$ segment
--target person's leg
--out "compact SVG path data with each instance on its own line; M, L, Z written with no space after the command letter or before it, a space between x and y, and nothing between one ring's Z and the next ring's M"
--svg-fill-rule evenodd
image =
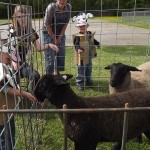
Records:
M88 86L92 86L93 85L92 78L92 60L90 58L89 63L86 68L86 85Z
M9 149L10 150L14 150L15 140L15 128L14 117L13 117L8 124L8 132L9 130L8 135ZM0 125L0 150L6 150L5 139L5 132L4 125Z
M14 116L11 120L10 118L9 132L9 141L10 147L9 145L10 149L10 150L14 150L15 140L15 127Z
M61 41L61 43L59 47L59 52L57 54L57 65L56 63L57 67L57 70L60 71L64 71L65 69L65 41L66 37L67 36L63 35Z
M77 66L78 68L78 74L76 78L76 84L79 90L83 90L84 88L85 72L85 66Z
M48 50L47 48L44 52L45 57L45 61L46 73L53 73L54 71L54 62L56 54L56 52L49 48ZM42 32L42 42L43 44L52 43L53 42L48 33L46 32Z
M0 125L0 150L5 150L5 138L4 129L4 125Z

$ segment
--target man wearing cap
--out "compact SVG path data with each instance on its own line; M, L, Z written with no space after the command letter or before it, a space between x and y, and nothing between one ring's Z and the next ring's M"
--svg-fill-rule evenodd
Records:
M94 35L95 33L90 32L92 31L87 31L87 29L89 26L88 22L87 24L87 19L89 18L93 18L93 15L90 13L84 14L86 13L80 13L77 17L73 17L77 23L76 26L79 30L79 33L74 34L73 37L73 43L75 47L75 51L74 55L75 59L75 64L77 65L78 69L78 74L76 78L76 84L79 90L84 90L84 86L87 85L87 86L92 88L93 86L92 77L92 58L96 57L96 47L94 46L100 47L100 43L95 39L94 40Z
M14 76L11 70L11 66L10 68L11 62L11 58L9 54L8 41L8 36L6 32L0 32L0 109L16 109L15 106L16 103L17 105L17 97L25 97L29 100L33 102L36 100L34 96L30 93L23 91L19 90L16 83L15 82ZM9 131L8 140L6 141L10 142L5 145L5 136L4 132L6 131L6 125L4 129L4 121L3 114L0 114L0 149L3 150L7 149L12 150L14 149L15 139L15 127L14 118L13 114L9 114L8 118L9 122L8 127L9 128L8 131Z

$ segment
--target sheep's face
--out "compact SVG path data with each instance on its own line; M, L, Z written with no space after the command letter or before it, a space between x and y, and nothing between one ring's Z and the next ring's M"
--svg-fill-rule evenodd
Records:
M66 81L71 78L72 78L72 75L68 74L60 75L61 74L57 75L45 74L38 82L35 88L34 93L35 97L39 100L37 101L43 102L46 98L50 99L53 92L56 88L57 86L65 84L70 84Z
M110 77L110 84L112 87L116 87L122 85L124 82L127 75L130 71L142 71L136 68L137 67L130 66L120 63L114 63L108 66L104 68L106 69L110 69L110 74L111 72Z

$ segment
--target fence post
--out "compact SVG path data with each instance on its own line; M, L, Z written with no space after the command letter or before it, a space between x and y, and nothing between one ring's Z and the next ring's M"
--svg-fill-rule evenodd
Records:
M64 129L64 150L67 150L67 113L63 113L63 117ZM65 103L63 106L63 109L67 109L67 105Z
M6 150L10 150L9 145L10 145L9 140L9 127L7 126L9 126L7 122L8 120L8 118L7 113L4 113L4 128L5 142L5 148ZM3 105L3 110L6 110L6 105Z
M121 150L125 150L126 139L127 137L128 123L128 114L125 110L124 115L123 129L122 141L122 145ZM129 104L127 102L125 105L125 108L129 108Z

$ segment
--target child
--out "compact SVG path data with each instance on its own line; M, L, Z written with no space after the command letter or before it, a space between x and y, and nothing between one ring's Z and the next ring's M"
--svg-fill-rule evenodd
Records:
M37 33L33 28L32 25L32 15L31 10L32 10L30 6L20 5L16 5L14 9L14 12L12 18L12 27L11 31L12 35L10 35L16 39L15 43L14 41L14 46L16 50L15 52L16 52L17 57L12 55L12 63L15 71L16 71L17 80L18 84L20 82L20 78L24 78L24 77L28 79L30 83L31 87L31 90L32 92L36 84L40 78L40 75L37 70L34 69L33 60L33 56L29 57L28 54L28 53L33 54L33 46L34 46L36 50L40 52L50 48L54 53L57 53L59 50L59 48L55 45L51 43L47 42L46 44L42 45L41 45L38 34ZM18 55L19 57L21 59L18 59ZM48 60L50 58L49 56ZM18 70L19 68L19 72Z
M85 84L90 87L92 87L93 86L92 77L91 78L92 72L92 58L96 57L96 50L95 46L100 47L100 43L96 40L94 38L94 33L90 32L92 31L87 31L87 29L89 26L89 24L87 22L87 18L93 18L93 15L89 13L87 15L83 13L80 13L77 17L73 17L73 19L75 19L77 23L76 27L79 29L79 33L73 35L73 41L75 48L75 63L77 64L78 70L78 74L76 78L76 84L79 90L84 90L84 86Z
M2 109L5 104L7 110L8 109L15 109L15 104L17 104L17 100L16 96L25 97L29 100L33 102L37 101L36 100L35 97L31 94L27 92L19 90L16 83L10 68L11 60L10 56L8 52L7 41L7 37L8 39L7 33L3 32L1 33L0 34L0 109ZM9 126L8 124L9 129L8 142L10 143L6 146L8 146L8 148L5 147L5 134L4 134L6 127L6 125L4 129L4 121L3 114L0 114L0 149L3 150L7 149L12 150L14 150L13 149L15 142L15 129L14 118L13 114L10 114L8 118Z

